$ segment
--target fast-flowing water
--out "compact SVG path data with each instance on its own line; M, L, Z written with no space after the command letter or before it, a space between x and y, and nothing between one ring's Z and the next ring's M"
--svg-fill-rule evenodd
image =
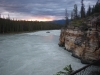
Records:
M81 64L80 60L73 57L72 57L70 52L68 52L61 47L58 46L60 31L61 30L50 30L50 33L45 33L48 31L41 31L28 33L16 34L10 34L0 35L0 75L52 75L61 70L67 65L71 64L73 69L75 70L85 65Z

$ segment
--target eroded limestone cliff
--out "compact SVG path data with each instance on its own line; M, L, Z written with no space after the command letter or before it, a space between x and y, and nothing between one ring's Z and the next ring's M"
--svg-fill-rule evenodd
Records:
M72 51L72 56L74 56L81 59L82 63L91 63L96 60L100 59L100 24L99 26L100 22L100 16L96 16L89 18L88 21L86 21L88 20L84 21L84 24L78 27L75 27L71 25L70 27L70 25L65 29L61 29L60 39L59 46L65 46L66 50L70 51L71 53ZM87 26L84 26L85 25Z

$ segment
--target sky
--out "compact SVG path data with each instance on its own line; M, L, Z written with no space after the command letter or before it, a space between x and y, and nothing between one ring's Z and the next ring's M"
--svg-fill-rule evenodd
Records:
M36 21L34 20L41 21L49 21L63 19L65 18L65 10L66 8L69 16L70 18L70 14L74 7L74 4L77 4L78 8L78 11L80 11L81 4L81 0L0 0L0 13L2 18L7 18L9 13L9 17L12 19L17 20L15 19L20 20L32 20ZM87 10L87 9L90 3L91 7L92 6L96 4L97 0L84 0L85 9Z

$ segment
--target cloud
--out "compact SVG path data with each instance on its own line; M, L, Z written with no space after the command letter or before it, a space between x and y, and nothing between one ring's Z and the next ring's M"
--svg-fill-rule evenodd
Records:
M37 15L37 17L39 16L44 17L42 16L46 17L50 16L51 17L52 15L53 19L59 19L64 18L65 14L65 9L67 8L68 13L70 14L70 13L73 9L74 8L74 4L77 4L79 12L80 10L81 4L81 0L0 0L0 8L1 12L0 10L1 15L8 16L6 15L10 14L10 16L15 18L15 17L19 19L23 19L21 18L25 19L26 17L30 17L30 19L33 15L34 19ZM96 5L94 4L98 1L96 0L84 0L84 2L86 10L87 10L88 5L90 4L91 6Z

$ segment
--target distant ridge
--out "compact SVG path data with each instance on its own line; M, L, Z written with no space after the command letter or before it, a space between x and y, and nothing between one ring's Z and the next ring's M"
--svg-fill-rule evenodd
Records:
M67 20L62 19L60 20L59 20L47 21L48 22L58 24L65 25L66 21ZM70 23L70 18L69 21Z
M58 24L65 24L65 20L63 19L61 20L54 20L50 22L52 22Z

